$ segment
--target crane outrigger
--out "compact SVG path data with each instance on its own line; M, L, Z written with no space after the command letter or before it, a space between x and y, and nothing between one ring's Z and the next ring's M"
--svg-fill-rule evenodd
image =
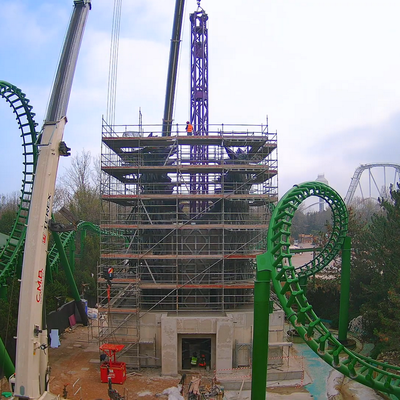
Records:
M43 298L50 223L58 164L60 156L69 156L69 149L63 141L64 128L67 121L66 114L76 65L88 13L91 8L91 0L74 0L74 7L58 68L45 121L37 144L39 151L26 236L23 263L19 304L16 352L16 371L15 378L14 399L29 399L52 400L58 397L48 392L49 373L47 352L48 338L46 327L43 321Z

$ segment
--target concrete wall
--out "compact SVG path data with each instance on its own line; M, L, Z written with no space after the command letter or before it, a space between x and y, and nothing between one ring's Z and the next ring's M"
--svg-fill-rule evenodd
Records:
M169 316L165 314L161 316L161 375L178 375L178 356L182 350L179 347L178 337L205 337L216 338L211 341L216 343L212 353L215 351L215 356L212 362L212 368L221 369L230 369L232 366L233 324L232 317L228 316L216 316L200 314L189 316Z
M182 368L182 338L211 338L211 368L229 373L233 367L235 355L239 355L235 360L236 365L248 365L253 334L253 311L242 311L217 314L200 312L196 313L169 314L157 312L144 314L140 321L140 335L141 347L145 353L141 353L141 366L161 366L161 375L167 375L176 376ZM276 364L282 359L282 347L272 345L276 343L285 342L284 323L284 314L282 310L277 309L270 316L270 328L269 341L270 345L269 358L269 363ZM243 351L235 352L236 344L249 344L243 347Z

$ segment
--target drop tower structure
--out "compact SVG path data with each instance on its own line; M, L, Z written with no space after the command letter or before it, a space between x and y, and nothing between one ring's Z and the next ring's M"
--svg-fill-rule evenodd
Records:
M208 86L208 30L207 25L208 15L200 7L197 11L190 15L191 27L191 99L190 118L193 125L193 135L198 136L207 136L209 131L209 103L208 99L209 95ZM200 173L198 174L192 174L190 180L191 193L195 194L208 193L208 173ZM191 159L194 165L208 165L208 146L195 143L190 149ZM190 214L193 219L207 209L207 202L199 200L192 200L190 204Z
M265 241L271 207L277 200L277 135L268 131L268 123L251 125L209 124L208 38L207 15L200 6L191 16L191 66L190 121L193 125L193 133L188 136L184 124L173 124L172 108L175 78L173 74L168 77L165 113L163 123L158 125L110 125L103 120L102 135L102 184L101 263L99 267L98 290L99 310L101 314L100 343L126 344L120 358L131 368L159 366L163 375L173 375L190 367L190 357L195 353L204 353L209 366L214 369L228 371L237 365L250 365L253 316L253 297L255 257L265 251ZM176 71L180 27L176 24L183 12L183 0L177 0L171 50L170 71Z

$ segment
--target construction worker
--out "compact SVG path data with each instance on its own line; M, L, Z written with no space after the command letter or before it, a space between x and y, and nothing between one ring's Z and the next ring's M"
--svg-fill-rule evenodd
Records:
M206 361L205 356L206 355L202 354L199 359L199 361L198 365L201 367L206 367Z
M186 123L186 131L189 137L190 136L191 136L193 132L193 126L188 120Z

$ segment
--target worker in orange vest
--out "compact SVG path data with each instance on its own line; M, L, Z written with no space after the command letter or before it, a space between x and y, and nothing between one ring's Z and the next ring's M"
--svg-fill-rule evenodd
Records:
M193 132L193 125L188 121L187 120L186 127L186 131L189 137L190 136L191 136Z

